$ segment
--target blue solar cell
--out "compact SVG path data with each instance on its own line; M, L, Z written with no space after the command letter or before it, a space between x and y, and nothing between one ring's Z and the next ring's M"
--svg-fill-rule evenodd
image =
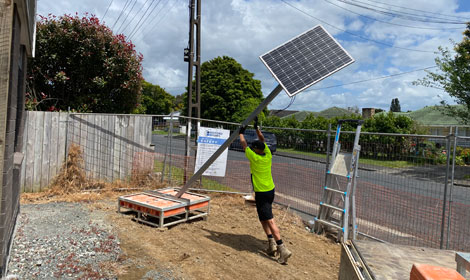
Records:
M354 62L354 60L322 26L319 25L303 33L263 55L260 58L289 96L294 95Z

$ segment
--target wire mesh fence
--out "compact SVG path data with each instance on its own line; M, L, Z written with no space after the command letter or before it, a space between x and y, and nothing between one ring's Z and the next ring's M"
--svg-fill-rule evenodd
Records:
M470 137L418 135L404 135L377 133L362 133L359 142L361 146L356 195L357 217L358 230L361 234L392 243L470 251L470 237L467 232L470 227ZM194 173L197 144L196 139L198 126L225 129L233 132L240 124L219 121L203 120L192 120L191 133L187 136L186 127L190 122L184 117L124 115L70 114L65 121L67 133L60 132L56 135L67 135L65 141L68 147L73 143L79 145L83 151L85 168L88 177L100 180L131 180L136 177L149 177L181 187ZM312 218L317 215L325 181L328 154L333 144L334 131L262 127L264 133L273 133L276 138L272 169L276 190L276 202L307 215ZM191 187L209 190L243 193L248 193L252 191L249 163L239 145L235 144L229 147L225 177L205 176ZM343 132L340 139L342 149L351 151L355 132ZM346 182L339 180L338 185Z
M460 154L465 154L468 139L462 137L421 135L402 135L378 133L362 133L360 138L361 152L356 198L359 233L382 240L400 244L446 248L460 250L470 250L470 245L464 229L469 227L468 211L470 210L470 178L465 174L470 174L470 169L461 158ZM275 133L277 140L277 148L273 158L272 172L276 187L276 202L311 216L317 216L325 179L328 145L333 146L334 131L264 127L262 131ZM249 164L242 151L229 150L226 176L221 178L204 176L203 180L197 187L205 189L216 189L239 192L251 192ZM354 137L353 132L342 132L341 145L343 150L352 150ZM232 131L239 125L212 121L201 121L200 126L224 128ZM184 153L184 135L178 140L174 140L172 158ZM154 141L160 141L155 147L162 150L167 145L160 140L168 135L153 135ZM179 167L184 169L184 156L180 155ZM182 184L184 180L182 171L178 178L177 183ZM194 162L194 148L189 162ZM193 171L193 164L185 167ZM451 164L459 164L453 170ZM337 183L346 184L345 180ZM453 198L449 195L453 190ZM457 152L454 157L453 150ZM455 183L451 180L453 175Z

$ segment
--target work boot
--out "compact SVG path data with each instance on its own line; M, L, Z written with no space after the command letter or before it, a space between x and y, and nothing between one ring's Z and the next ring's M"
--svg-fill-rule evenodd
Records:
M279 255L279 257L278 262L282 264L287 264L288 257L289 258L290 258L292 254L285 246L284 244L280 244L282 245L277 245L277 251Z
M269 242L268 246L267 253L269 256L275 256L277 250L276 243L275 239L273 238L268 238L268 242Z

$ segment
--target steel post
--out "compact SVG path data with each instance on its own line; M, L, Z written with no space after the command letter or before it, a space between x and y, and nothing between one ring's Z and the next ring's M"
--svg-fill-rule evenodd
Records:
M447 150L446 170L445 183L444 187L443 204L442 215L441 228L440 245L440 249L443 249L444 239L444 232L445 220L447 203L447 199L448 179L449 174L450 156L450 136L452 135L448 135L448 137L446 137L446 152Z
M229 146L239 135L239 128L234 131L226 141L214 153L202 166L186 183L180 190L176 195L176 197L180 197L194 182L198 180L207 169ZM248 117L245 121L243 121L241 125L244 126L248 125L258 114L260 114L265 107L281 92L282 88L279 84L266 98Z
M451 178L451 182L449 192L449 209L447 221L447 232L446 249L449 249L450 234L451 224L452 209L453 197L454 177L455 173L456 150L457 146L457 141L458 127L455 127L455 132L452 138L453 138L453 152L452 163Z
M331 123L328 124L327 138L327 142L326 159L326 164L325 177L325 181L324 186L327 186L327 182L329 166L330 153L331 149L330 147L331 143Z

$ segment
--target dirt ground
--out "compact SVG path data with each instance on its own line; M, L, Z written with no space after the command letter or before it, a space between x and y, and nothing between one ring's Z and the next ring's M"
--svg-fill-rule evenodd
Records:
M189 223L181 223L168 228L161 229L138 223L132 220L132 213L124 214L117 213L117 198L123 193L91 194L86 193L80 194L56 196L22 195L22 203L46 203L50 201L86 201L90 211L96 211L105 216L117 234L123 255L114 266L119 279L142 279L150 271L165 271L174 279L337 279L340 259L340 245L324 237L309 233L300 218L275 205L274 214L284 241L293 254L287 265L282 265L264 252L267 246L266 238L258 221L255 207L245 202L241 195L211 194L211 210L207 220L195 220Z

